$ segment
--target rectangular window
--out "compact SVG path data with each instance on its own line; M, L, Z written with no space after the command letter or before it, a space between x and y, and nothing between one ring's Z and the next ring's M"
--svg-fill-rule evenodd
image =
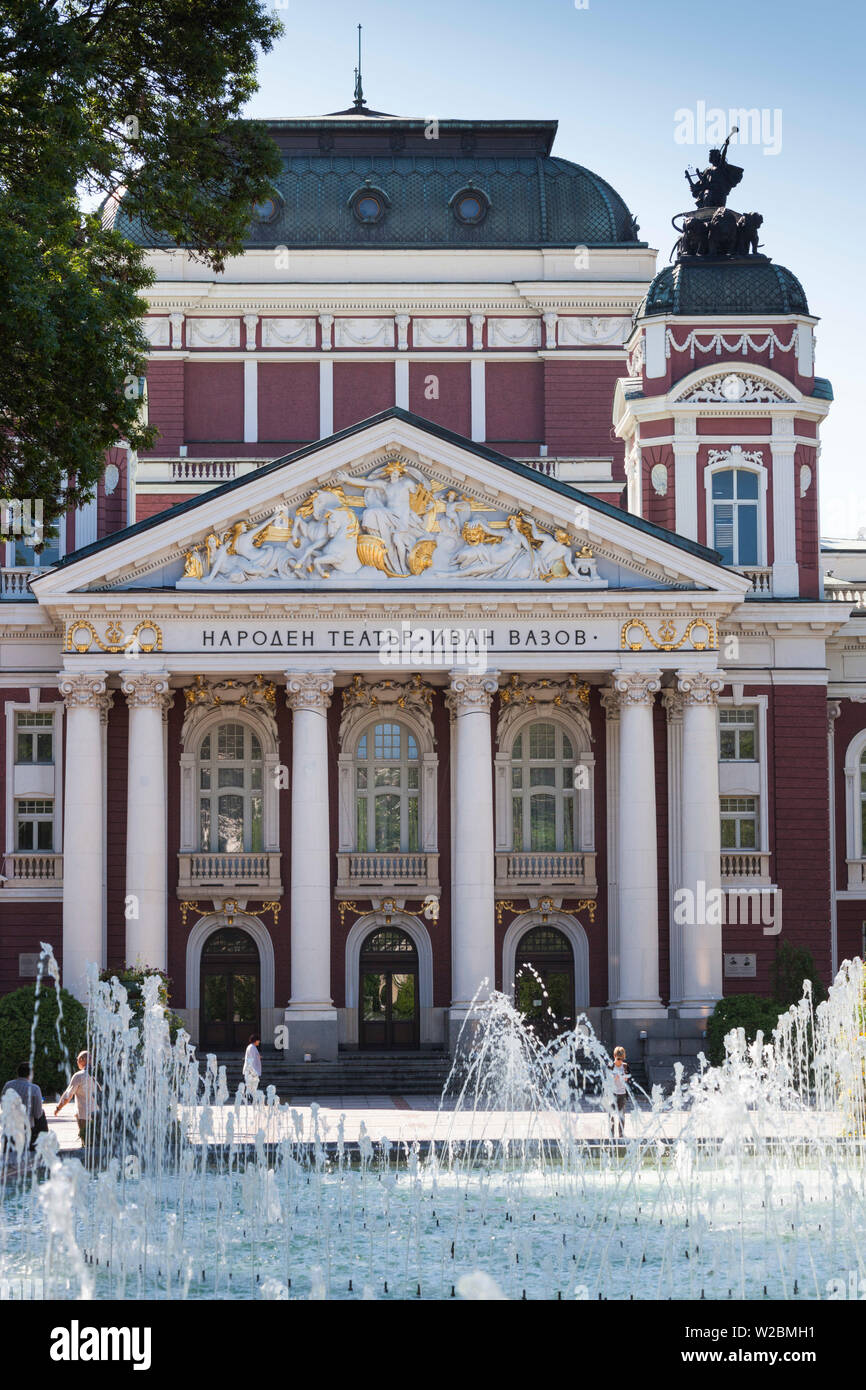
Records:
M16 715L16 751L15 760L17 764L53 764L54 757L53 713L41 711L18 711Z
M16 848L22 852L53 852L54 846L53 828L54 808L53 799L24 799L16 801Z
M740 762L746 761L753 762L758 760L758 743L757 736L758 712L756 707L747 706L743 707L722 707L719 711L720 760Z
M758 832L759 828L758 801L757 797L722 797L720 801L721 809L721 849L726 850L754 850L758 848Z

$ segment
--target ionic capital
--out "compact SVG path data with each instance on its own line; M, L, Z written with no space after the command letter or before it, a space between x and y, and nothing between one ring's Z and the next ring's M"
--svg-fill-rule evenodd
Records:
M319 672L304 672L286 672L286 697L289 708L294 712L306 710L313 710L324 714L330 706L334 685L334 671Z
M108 692L106 686L107 673L103 672L62 673L58 679L58 688L64 700L67 710L86 708L96 710L101 713L105 712L113 700L113 692Z
M685 706L695 705L716 706L720 692L724 686L724 679L720 673L716 672L709 673L677 671L677 690L682 694Z
M484 673L453 671L450 674L450 687L445 696L447 708L456 715L478 710L489 711L493 695L498 691L498 672L488 671Z
M126 697L130 710L140 708L153 708L164 712L171 704L174 697L169 685L169 677L167 672L146 672L137 670L121 672L121 690Z
M661 687L661 671L656 669L645 671L634 671L621 668L613 672L611 691L617 698L620 709L636 706L652 706L655 695Z

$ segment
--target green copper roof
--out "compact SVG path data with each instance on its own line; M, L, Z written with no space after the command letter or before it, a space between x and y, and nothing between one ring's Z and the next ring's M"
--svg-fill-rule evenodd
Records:
M809 314L805 293L798 279L787 269L762 259L753 261L682 262L664 268L653 280L638 314L639 317L665 314L706 315Z
M550 154L556 122L444 121L437 123L435 138L430 138L430 122L389 117L356 119L338 114L332 117L265 123L282 154L283 169L274 182L275 210L269 221L251 222L246 247L334 248L500 248L640 245L636 223L624 200L603 178L583 167ZM454 195L473 185L490 203L484 220L474 226L459 222L451 202ZM386 214L374 225L364 225L355 217L350 200L366 184L385 195ZM107 205L105 215L121 231L143 246L169 244L126 218L121 203Z

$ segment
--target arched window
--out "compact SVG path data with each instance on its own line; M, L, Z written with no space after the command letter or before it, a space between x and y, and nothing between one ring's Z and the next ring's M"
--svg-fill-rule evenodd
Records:
M852 739L845 750L844 768L846 793L846 856L848 871L848 889L861 895L866 885L866 728L862 728Z
M210 730L202 740L198 757L199 848L203 851L234 853L262 851L264 839L263 814L263 755L260 741L254 730L239 722L225 722Z
M404 725L394 722L382 722L364 732L358 741L355 759L356 848L360 851L411 852L420 850L420 763L417 739Z
M723 564L739 567L761 563L759 514L760 498L760 479L756 472L740 468L716 470L712 475L712 492L713 548L720 552Z
M541 720L526 727L514 739L511 756L511 782L513 845L514 851L570 851L576 849L575 806L575 758L572 740L560 724Z

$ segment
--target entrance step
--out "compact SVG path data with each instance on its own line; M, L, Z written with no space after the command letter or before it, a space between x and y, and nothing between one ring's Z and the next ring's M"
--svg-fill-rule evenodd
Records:
M441 1093L451 1069L451 1061L447 1054L410 1052L343 1054L334 1062L292 1063L266 1052L263 1056L262 1088L273 1085L281 1099L297 1096L364 1095L428 1095ZM242 1078L243 1055L238 1053L218 1054L218 1063L225 1066L229 1093L233 1096Z

